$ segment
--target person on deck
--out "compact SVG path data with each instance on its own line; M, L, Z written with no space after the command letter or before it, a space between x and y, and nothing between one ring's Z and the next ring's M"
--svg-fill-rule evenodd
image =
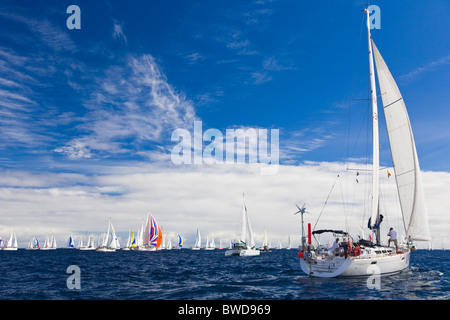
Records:
M395 244L396 250L397 251L398 251L397 234L395 230L391 227L389 233L387 235L390 237L388 241L388 246L390 246L391 241Z
M339 238L336 238L336 240L333 244L331 248L328 250L331 251L331 252L336 254L338 252L339 248Z
M348 243L346 239L347 238L344 238L340 245L343 249L344 251L344 255L345 259L347 259L348 253Z

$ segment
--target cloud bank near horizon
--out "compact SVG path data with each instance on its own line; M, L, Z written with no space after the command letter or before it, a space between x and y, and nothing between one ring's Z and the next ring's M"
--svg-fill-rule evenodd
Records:
M302 205L305 201L309 212L304 219L318 229L329 228L350 230L355 238L363 226L367 237L367 202L368 188L365 180L370 177L360 173L357 183L355 173L342 170L342 164L334 162L308 162L298 166L281 165L278 175L261 177L258 164L185 166L176 168L163 168L152 165L142 166L132 172L127 167L115 168L115 173L90 176L64 173L40 174L23 171L2 171L3 178L0 193L2 223L0 227L0 235L6 239L12 227L16 231L20 245L24 247L33 236L42 238L53 233L62 247L70 235L99 235L106 231L107 222L110 216L124 245L130 228L136 233L147 212L152 213L173 242L178 234L184 235L187 247L194 242L197 227L205 237L215 237L217 243L222 240L226 243L236 237L244 193L246 203L257 243L262 242L262 234L265 227L274 247L279 240L285 245L290 235L294 246L300 242L300 217L292 215L296 211L295 204ZM447 227L449 221L446 211L450 204L445 192L450 186L450 173L440 172L423 172L423 177L432 237L437 241L447 241ZM381 184L385 202L380 207L386 218L384 228L393 226L401 233L402 225L394 180L385 178ZM332 192L325 207L324 203L333 185Z

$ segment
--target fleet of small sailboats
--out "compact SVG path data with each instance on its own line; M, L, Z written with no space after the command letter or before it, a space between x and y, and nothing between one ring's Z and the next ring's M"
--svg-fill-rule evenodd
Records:
M184 247L184 241L180 234L177 237L177 244L173 248L171 239L164 236L154 217L148 214L146 221L142 225L137 238L130 228L126 244L122 249L121 247L113 225L111 219L109 219L107 232L102 235L96 246L93 234L87 237L87 245L83 240L83 236L74 237L70 235L66 246L60 247L63 249L72 249L84 251L115 252L120 249L126 251L134 250L149 251L180 249ZM54 250L58 248L55 237L53 234L50 238L46 235L43 246L36 237L33 237L25 249L30 250ZM202 236L197 228L197 235L195 243L191 248L193 250L205 250L209 251L218 249L220 250L224 249L221 238L220 244L217 248L214 237L207 238L205 246L202 248ZM18 249L17 238L13 229L8 239L4 241L0 238L0 250L11 251ZM231 250L234 244L238 244L243 245L245 238L241 236L240 240L231 241L230 246ZM247 238L254 243L251 227ZM264 228L264 243L267 243L267 236ZM243 214L246 215L246 208L244 204ZM244 221L248 221L246 216ZM257 250L265 251L261 248Z

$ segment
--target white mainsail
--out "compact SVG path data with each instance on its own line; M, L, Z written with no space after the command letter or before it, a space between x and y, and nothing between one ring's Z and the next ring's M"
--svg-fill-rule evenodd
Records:
M136 245L138 248L143 246L143 241L144 225L144 221L142 220L141 226L138 233L138 236Z
M241 239L240 237L240 240L245 243L246 243L249 248L255 247L255 243L253 234L252 230L248 216L247 209L244 202L243 206L242 219Z
M199 230L197 228L197 236L196 241L193 248L191 249L200 249L201 247L201 235Z
M5 247L4 246L3 250L17 250L18 248L16 235L14 231L15 230L12 230L9 238L6 242ZM0 246L0 250L2 249Z
M115 230L113 226L111 221L110 221L112 237L110 245L110 248L115 249L120 249L120 243L119 245L118 237L116 235Z
M255 243L253 234L249 218L247 213L247 209L244 200L243 207L241 217L241 233L239 238L233 243L231 248L225 252L225 256L256 256L260 254L260 250L255 250Z
M385 117L398 191L406 233L408 240L416 240L429 241L430 238L425 200L418 159L412 130L405 104L401 94L385 62L372 39L375 62Z
M103 239L102 246L99 248L97 248L97 251L110 252L115 251L118 249L120 249L120 245L118 239L116 235L115 230L112 224L111 219L109 219L108 229L106 234L104 238Z
M145 226L143 230L143 242L142 246L147 247L149 246L150 234L150 213L148 213L146 222Z
M56 239L54 235L52 235L52 241L51 239L50 249L57 249Z

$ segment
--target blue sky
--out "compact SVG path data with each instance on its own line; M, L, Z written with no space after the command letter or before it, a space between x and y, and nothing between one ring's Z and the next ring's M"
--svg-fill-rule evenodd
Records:
M0 168L10 179L17 172L16 181L25 172L36 177L46 176L49 180L27 186L33 188L95 186L84 177L115 172L118 167L138 172L155 163L163 171L170 167L171 134L175 128L192 129L194 120L202 120L204 128L216 128L224 132L228 128L263 128L280 130L280 165L297 165L311 161L341 161L348 156L358 160L366 156L367 128L367 101L368 91L367 43L362 11L367 1L322 1L256 0L252 1L45 1L2 1L0 15L2 30L0 37ZM448 115L450 60L450 36L447 21L450 4L446 1L385 1L371 2L381 7L381 29L372 31L374 40L399 85L407 106L415 135L421 166L424 171L450 172L450 121ZM70 30L66 27L67 7L73 3L81 7L81 30ZM387 137L381 134L381 164L390 165ZM14 183L6 179L0 185L20 189L24 182ZM52 174L70 174L71 179L51 179Z
M174 127L191 125L194 118L202 120L205 128L255 127L280 129L281 164L309 160L337 160L346 144L350 108L350 131L358 133L364 120L367 103L355 100L367 98L367 67L365 30L361 29L363 16L360 12L365 3L358 1L325 1L318 4L302 1L240 1L222 2L170 1L164 4L158 1L108 2L75 2L82 10L82 30L68 30L65 25L68 15L64 10L73 2L48 1L45 5L32 2L3 2L2 20L2 90L5 103L27 105L25 110L6 108L2 129L3 165L36 164L36 157L46 166L47 161L64 162L66 156L85 158L84 151L94 160L137 159L147 151L172 147L167 135ZM448 30L445 26L445 13L449 6L445 1L392 3L379 1L382 11L382 27L372 33L392 72L398 79L412 119L423 169L448 171L448 125L446 103L448 99L449 51ZM129 83L133 72L146 76L145 59L149 65L155 68L165 88L160 96L172 95L172 99L180 99L174 114L161 121L157 127L149 120L132 130L126 129L127 124L134 124L131 113L138 118L162 116L142 107L131 109L122 106L129 102L142 106L151 86L137 98L137 90L141 79L135 78L136 83ZM126 82L126 92L118 92L120 80ZM74 146L78 140L78 155L68 153ZM124 114L130 115L129 119L123 119Z

